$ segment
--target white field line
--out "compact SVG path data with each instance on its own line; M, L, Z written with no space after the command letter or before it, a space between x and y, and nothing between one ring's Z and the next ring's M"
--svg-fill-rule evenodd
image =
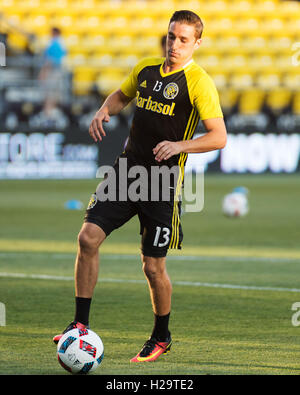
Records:
M226 256L221 256L191 255L173 256L171 255L167 257L167 261L190 261L202 263L204 261L212 261L235 262L267 262L271 263L290 262L295 262L299 261L299 259L286 257L287 258L260 257ZM47 254L53 259L57 260L70 259L75 259L77 253L71 253L27 252L0 252L0 258L13 258L28 255L43 255ZM140 257L137 253L136 255L130 254L107 254L105 253L100 256L106 260L140 260Z
M244 290L265 291L288 292L300 293L300 289L294 288L269 287L261 286L250 286L230 284L224 284L200 282L178 281L172 281L173 285L189 286L198 287L209 287L216 288L235 289ZM44 280L72 281L75 279L70 276L61 276L38 274L12 273L6 272L0 272L0 277L11 278L33 279ZM145 280L123 279L103 278L97 281L99 282L118 283L127 283L144 284L147 282Z

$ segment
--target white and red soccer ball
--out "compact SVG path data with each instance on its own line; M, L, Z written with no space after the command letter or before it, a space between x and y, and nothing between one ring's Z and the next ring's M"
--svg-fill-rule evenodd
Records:
M78 374L86 374L96 370L101 363L104 355L104 347L101 338L96 333L89 329L83 329L75 328L65 333L58 342L57 349L57 354L58 360L61 366L70 373Z
M249 206L247 194L248 192L247 188L239 187L235 188L232 192L228 194L223 198L222 207L223 214L229 217L242 217L246 215L249 211Z

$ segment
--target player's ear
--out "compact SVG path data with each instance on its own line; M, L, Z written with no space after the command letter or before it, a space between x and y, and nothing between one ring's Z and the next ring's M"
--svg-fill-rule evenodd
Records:
M200 39L196 39L194 46L195 51L197 49L198 49L202 42L202 38L198 38Z

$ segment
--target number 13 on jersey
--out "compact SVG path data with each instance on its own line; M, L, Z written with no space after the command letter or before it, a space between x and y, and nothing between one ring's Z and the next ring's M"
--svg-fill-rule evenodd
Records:
M169 243L170 237L170 232L169 228L165 227L162 228L157 226L156 229L155 240L154 238L153 246L163 247L167 245ZM159 239L161 234L161 232L163 232L162 235L164 241L161 243L159 243Z
M159 81L156 81L155 85L153 89L153 90L157 92L160 91L163 83Z

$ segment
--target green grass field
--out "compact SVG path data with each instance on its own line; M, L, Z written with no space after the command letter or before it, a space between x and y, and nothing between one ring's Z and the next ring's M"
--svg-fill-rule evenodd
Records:
M292 304L300 301L300 189L299 176L277 175L251 176L205 175L205 204L203 212L183 214L184 243L182 251L169 253L168 270L173 283L173 305L170 323L173 340L172 352L152 364L130 364L129 359L136 354L152 330L153 316L147 288L139 259L139 245L140 241L138 221L134 219L111 235L103 245L99 278L92 304L90 325L101 337L105 346L105 355L102 365L94 374L161 374L165 375L182 374L289 374L300 374L300 328L292 325ZM76 237L81 226L84 210L72 211L64 209L64 202L69 199L80 199L86 206L98 180L76 181L0 181L0 301L6 305L6 326L0 327L0 374L67 374L58 363L52 337L63 329L73 319L74 309L73 267L76 250ZM243 219L227 219L221 213L221 202L223 195L239 184L250 189L250 213Z

